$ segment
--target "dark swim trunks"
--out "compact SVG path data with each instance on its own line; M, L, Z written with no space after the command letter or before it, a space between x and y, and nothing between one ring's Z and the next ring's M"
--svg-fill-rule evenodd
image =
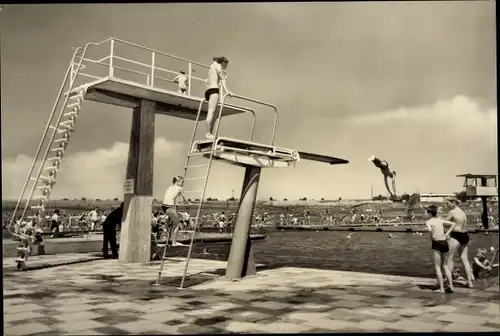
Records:
M442 240L436 241L438 240L432 240L431 249L434 250L438 251L441 253L447 253L449 250L448 243L446 240Z
M467 232L463 232L453 231L450 233L450 237L458 241L461 245L465 245L469 243L470 240Z
M219 88L211 88L207 90L206 89L205 96L205 100L207 100L208 101L211 95L214 94L219 94L220 92Z

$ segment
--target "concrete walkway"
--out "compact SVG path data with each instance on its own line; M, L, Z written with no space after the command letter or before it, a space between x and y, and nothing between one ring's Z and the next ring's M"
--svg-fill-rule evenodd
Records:
M266 333L285 332L320 332L467 331L471 332L500 331L499 287L496 279L482 285L482 289L459 288L454 294L437 294L423 287L433 284L435 280L358 273L294 268L271 269L260 271L258 275L239 282L230 282L217 276L223 273L226 263L196 259L191 262L189 283L200 283L182 291L167 284L177 284L184 265L182 257L167 260L161 286L152 286L158 270L158 263L146 265L124 265L115 260L102 260L25 272L7 272L4 279L5 335L98 335L254 332Z

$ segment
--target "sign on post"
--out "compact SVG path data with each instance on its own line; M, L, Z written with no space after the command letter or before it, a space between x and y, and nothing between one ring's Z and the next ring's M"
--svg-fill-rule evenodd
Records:
M134 192L134 179L126 179L124 182L124 187L123 185L124 193L125 194L133 194Z

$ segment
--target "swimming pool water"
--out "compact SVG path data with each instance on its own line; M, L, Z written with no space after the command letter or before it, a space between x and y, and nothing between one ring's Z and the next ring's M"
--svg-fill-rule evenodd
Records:
M255 262L273 267L286 266L364 272L395 275L425 277L434 277L430 237L426 234L419 236L409 233L392 233L393 238L389 238L388 233L380 232L356 232L348 239L349 232L319 231L321 232L300 231L298 232L273 232L269 234L267 239L253 242ZM483 247L488 248L492 246L499 247L499 237L498 233L486 235L482 234L470 234L471 240L469 247L469 260L472 260L478 248ZM205 247L209 255L202 255L196 252L194 257L223 260L227 260L228 248L227 243L225 246L219 245L209 245ZM456 266L461 268L461 262L457 261Z

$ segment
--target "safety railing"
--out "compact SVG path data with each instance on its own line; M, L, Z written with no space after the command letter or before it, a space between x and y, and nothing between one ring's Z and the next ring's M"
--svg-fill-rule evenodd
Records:
M225 92L222 96L220 106L219 117L221 114L223 109L226 102L227 97L238 99L271 108L274 113L274 119L270 145L274 147L275 140L275 136L278 120L279 114L276 106L272 104L262 101L247 97L239 95L234 94L230 92ZM215 130L215 136L217 137L218 132L220 124L222 118L218 118Z
M195 76L196 68L207 70L209 66L204 64L139 45L130 42L115 38L110 38L101 42L94 44L106 49L100 50L104 57L91 57L89 54L83 55L82 69L80 69L79 76L92 80L97 80L108 77L126 80L128 80L126 74L136 75L133 81L150 88L167 89L173 91L179 91L174 82L175 77L180 75L180 71L184 71L187 78L187 82L186 95L203 96L205 88L205 79ZM202 84L198 92L193 92L193 83ZM136 57L126 57L121 49L127 49L127 54L135 54ZM179 70L175 71L174 64ZM165 82L169 86L164 86Z
M166 67L158 66L162 61L163 63L169 60L180 62L178 67L187 69L186 75L188 80L187 95L203 97L206 88L205 85L206 80L194 75L196 67L205 70L209 69L208 65L197 62L160 51L115 38L110 38L101 42L91 45L94 47L104 48L104 57L96 58L89 57L88 52L83 56L82 65L78 72L78 76L94 81L109 77L127 80L126 76L121 75L116 72L126 73L138 76L143 81L138 83L148 87L161 89L165 88L161 83L168 83L170 86L166 88L173 91L177 91L174 81L175 76L179 75L179 71L174 71ZM273 108L276 115L273 128L272 143L274 145L274 136L277 123L277 111L275 106L270 104L246 97L235 95L230 96L265 106ZM125 57L120 51L120 46L130 47L127 53L144 52L142 59L148 59L148 61L139 61L130 57ZM250 134L250 141L252 141L254 136L256 124L256 115L253 109L241 107L246 112L251 113L253 117ZM198 93L193 91L193 83L203 84ZM93 71L86 71L92 66L96 66L101 67L100 71L96 69ZM80 61L77 56L74 62ZM222 98L221 111L224 104ZM173 77L167 78L169 74ZM72 67L73 71L78 70ZM137 58L141 55L136 54ZM73 81L77 78L72 77Z

